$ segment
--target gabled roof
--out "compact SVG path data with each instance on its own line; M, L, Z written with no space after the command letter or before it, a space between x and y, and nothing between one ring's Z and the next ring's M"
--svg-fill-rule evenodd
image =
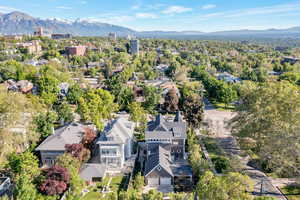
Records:
M87 163L82 166L80 170L80 177L85 180L88 181L92 179L94 177L104 177L106 173L106 169L105 165L96 163Z
M106 126L105 129L101 135L97 142L97 144L106 143L111 143L109 144L118 143L126 143L126 140L132 138L133 138L134 124L130 121L123 117L120 117L116 119L111 123Z
M148 125L145 136L146 139L151 138L159 139L160 138L170 138L174 137L179 138L186 138L187 125L185 121L183 119L180 112L178 111L175 117L174 121L166 121L161 114L157 116L155 120L148 123Z
M85 130L85 126L81 124L77 123L72 123L55 130L55 133L46 138L36 149L36 151L64 151L65 149L65 145L68 144L72 144L76 143L76 144L80 143L83 137Z
M155 147L157 148L157 149L155 153L150 155L149 156L146 162L145 166L145 170L144 175L146 176L153 171L156 167L160 166L162 168L169 174L172 176L173 176L172 170L170 166L171 163L170 158L170 151L167 150L160 145L159 145Z

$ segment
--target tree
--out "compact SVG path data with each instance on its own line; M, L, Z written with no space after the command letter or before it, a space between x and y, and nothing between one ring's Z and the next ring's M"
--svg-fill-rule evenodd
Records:
M61 101L56 105L54 105L54 108L57 113L58 118L59 119L57 120L61 122L61 124L69 123L73 121L74 119L73 111L70 105L65 101Z
M214 176L212 172L208 171L200 178L200 180L197 186L197 192L200 199L213 200L252 200L253 198L252 197L247 191L251 190L251 184L248 177L242 175L237 173L230 173L226 176Z
M4 87L0 87L0 138L0 163L3 163L6 159L7 155L15 151L25 151L27 146L33 145L40 139L40 135L34 129L34 119L37 114L44 111L44 109L38 101L38 97L31 96L13 92L7 92L7 89Z
M31 177L27 174L22 174L22 176L18 176L18 177L16 180L16 182L14 192L14 198L20 200L29 200L36 199L37 193L36 187L32 182L32 177Z
M157 191L158 190L151 190L146 194L145 194L143 199L146 200L163 200L163 195L162 193Z
M225 107L226 107L235 100L237 99L237 94L236 90L233 89L232 86L226 84L222 84L220 88L218 96L218 100L223 103L225 103Z
M161 97L160 95L160 91L158 91L155 87L149 86L143 86L143 89L145 100L142 104L145 109L150 113L155 113L155 111L154 111L157 106L159 102Z
M238 113L232 121L233 131L235 135L239 138L240 145L244 148L251 150L259 156L263 169L271 171L275 171L284 176L298 176L300 173L299 162L297 158L300 156L300 150L299 145L300 137L299 133L300 127L300 95L298 86L285 81L279 82L269 82L260 84L255 87L246 84L243 86L252 89L241 89L241 103L237 108ZM249 148L247 145L250 138L253 142L254 147Z
M124 86L119 89L119 93L116 97L116 100L120 107L120 110L126 110L130 109L128 107L130 104L134 99L134 97L132 89L128 87L127 87Z
M169 90L165 97L164 107L167 112L174 112L178 110L179 98L177 94L177 90L173 88Z
M67 96L66 96L69 103L72 104L78 104L79 100L84 94L84 93L83 89L81 89L79 84L76 84L72 85L69 89Z
M83 144L85 148L92 150L93 141L94 141L97 136L95 132L96 131L94 131L90 128L85 128L84 131L85 129L84 135L82 140L82 144Z
M22 174L22 175L26 174L29 178L33 178L37 176L39 174L38 159L33 153L32 153L28 151L25 152L20 154L12 153L8 156L8 161L7 166L14 175L14 176L18 176Z
M107 91L100 89L90 89L86 94L85 96L80 98L79 101L78 111L84 121L90 121L94 123L99 130L101 130L104 128L103 121L104 119L108 119L111 118L111 113L112 113L117 110L118 106L114 102L114 96L112 95Z
M40 97L44 100L45 104L50 105L51 105L57 100L57 96L59 91L58 84L59 86L59 80L55 77L50 74L46 73L50 70L46 67L42 72L42 74L37 81L38 86L40 95Z
M40 186L39 188L41 192L45 194L50 196L62 194L67 188L67 184L65 182L61 181L59 181L51 179L46 179Z
M43 58L49 60L55 58L60 58L60 56L61 56L59 52L55 50L50 50L46 51L43 55Z
M43 139L47 137L53 133L53 128L54 130L53 124L57 119L57 115L53 112L49 111L45 113L40 113L34 120L34 121L36 125L36 132L40 133Z
M69 153L65 153L62 155L57 157L56 163L54 163L58 166L64 167L65 168L69 170L67 171L77 171L78 173L81 164L79 160L75 158L70 154Z
M134 178L133 188L138 191L142 191L144 184L144 177L140 174L142 173L138 173Z
M138 200L142 199L141 194L141 193L134 189L130 188L126 191L120 191L119 196L118 195L119 200Z
M66 195L66 199L69 200L77 199L81 197L81 192L85 185L85 182L81 179L79 175L79 171L81 163L79 160L75 158L71 155L67 153L65 153L57 158L56 165L66 168L70 174L70 177L69 190Z
M190 126L191 127L195 128L199 128L201 124L203 116L204 108L203 100L198 94L194 93L195 94L190 94L189 96L185 97L184 98L182 107L183 113L186 119Z
M67 169L56 165L52 167L44 170L43 173L45 177L45 181L44 179L39 186L39 190L43 193L47 195L53 196L54 195L59 195L66 191L69 183L70 181L70 175Z
M90 151L88 149L84 148L84 145L82 144L66 144L65 146L66 152L70 154L75 158L79 160L81 162L87 161L90 157Z
M287 72L279 76L279 79L282 80L286 80L299 85L300 81L300 72Z
M147 111L142 107L141 103L137 102L134 102L129 105L129 107L130 119L135 122L136 122L136 124L140 123L141 130L145 130L145 128L147 121Z

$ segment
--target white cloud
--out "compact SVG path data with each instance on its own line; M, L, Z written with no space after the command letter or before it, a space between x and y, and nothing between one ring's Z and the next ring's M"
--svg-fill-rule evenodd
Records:
M120 24L126 22L128 22L134 20L134 17L125 15L119 16L114 16L106 15L108 16L98 17L100 18L90 17L85 19L81 19L81 21L86 21L92 23L97 22L113 24Z
M16 11L17 9L10 7L4 6L0 6L0 12L6 13L9 12Z
M136 18L146 19L150 19L148 18L153 19L159 18L158 17L158 16L152 13L136 13L135 17L136 15Z
M201 9L206 10L212 9L217 7L216 6L215 4L206 4L208 5L203 5L201 8Z
M181 6L171 6L161 12L164 14L171 14L182 13L187 12L192 10L193 9L189 8Z
M282 14L286 13L287 14L292 12L296 12L300 11L300 2L296 3L284 4L277 4L277 5L261 7L244 9L226 11L222 12L218 12L206 14L204 15L200 15L201 20L206 20L210 18L220 17L227 18L233 18L249 16L277 14Z
M71 10L72 8L73 7L63 6L59 6L55 8L65 10Z

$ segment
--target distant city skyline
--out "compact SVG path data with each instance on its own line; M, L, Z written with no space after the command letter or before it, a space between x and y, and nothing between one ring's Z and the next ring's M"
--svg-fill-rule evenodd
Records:
M300 26L300 0L270 0L266 1L256 0L247 1L235 0L188 0L184 1L180 0L117 0L113 1L95 0L27 0L25 5L24 0L0 0L0 12L5 13L16 11L24 12L34 17L44 18L55 18L63 20L75 20L79 18L90 21L108 23L123 26L140 31L151 31L155 30L170 31L199 31L208 32L229 30L250 29L259 30L273 28L286 28L296 26Z

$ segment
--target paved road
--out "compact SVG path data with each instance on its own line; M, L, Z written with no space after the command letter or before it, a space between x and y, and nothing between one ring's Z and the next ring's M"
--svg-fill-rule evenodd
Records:
M244 157L240 154L242 153L235 139L231 134L231 132L227 122L235 116L235 113L228 111L222 111L215 109L213 105L206 100L205 103L204 120L208 126L208 128L214 135L214 136L218 141L219 146L222 148L227 155L236 157L240 160L241 164L241 169L254 181L255 185L253 193L255 195L260 195L261 189L264 196L271 196L281 200L286 200L286 199L277 188L272 185L268 177L262 172L248 165L249 161L249 156Z

